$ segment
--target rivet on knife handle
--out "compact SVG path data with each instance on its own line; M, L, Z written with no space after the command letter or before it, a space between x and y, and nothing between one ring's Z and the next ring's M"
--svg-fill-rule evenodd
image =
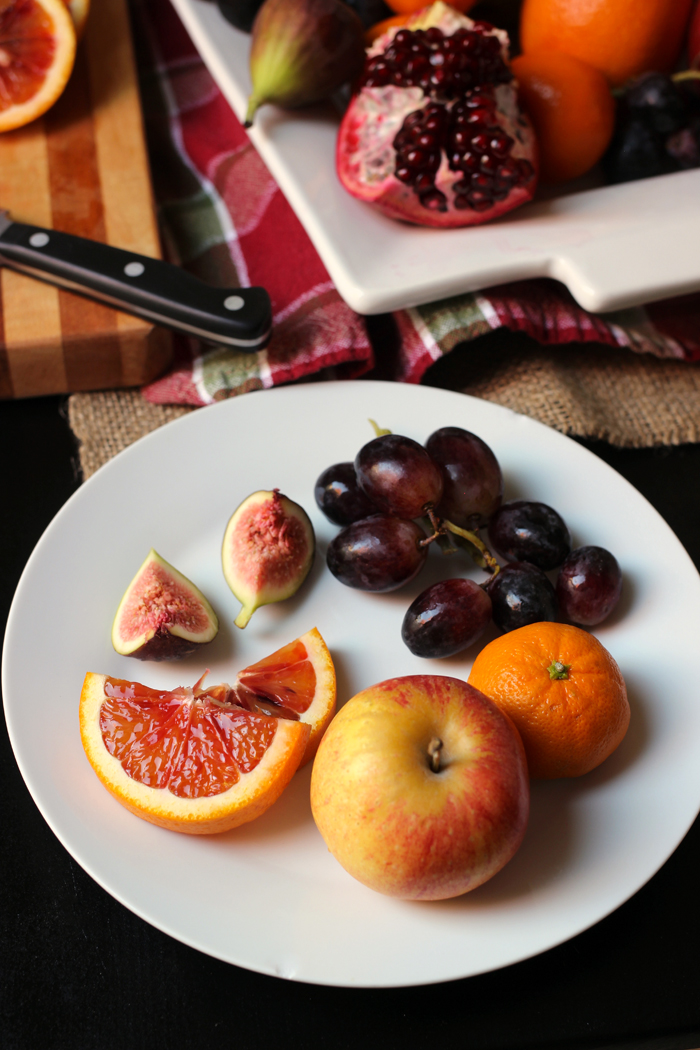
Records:
M76 236L11 221L5 213L0 213L0 263L160 324L212 342L251 351L261 349L269 339L272 321L269 296L263 288L213 288L181 269L168 263Z

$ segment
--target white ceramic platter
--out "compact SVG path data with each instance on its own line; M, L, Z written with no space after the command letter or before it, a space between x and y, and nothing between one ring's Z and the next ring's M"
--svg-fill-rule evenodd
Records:
M335 141L339 117L331 107L289 112L267 106L261 109L249 134L319 252L342 298L359 313L370 314L416 305L518 279L548 276L563 282L583 308L596 312L610 311L700 289L700 169L621 185L574 193L532 203L490 224L459 230L437 230L415 227L388 219L345 193L334 172ZM244 117L250 88L248 61L250 38L227 23L212 0L172 0L208 68L239 118Z
M131 910L166 933L211 955L253 970L306 982L350 986L396 986L442 981L492 970L541 952L577 934L616 908L648 880L672 852L692 822L700 804L700 703L687 663L700 635L700 579L685 551L655 510L624 480L590 452L544 426L490 403L435 389L371 382L311 384L251 394L194 412L144 438L108 463L69 500L38 543L20 582L8 622L3 659L3 692L12 744L25 781L44 817L66 848L96 881ZM85 671L101 672L161 687L190 684L209 666L212 681L231 680L237 670L317 625L336 660L341 703L369 684L398 675L429 672L467 678L473 653L437 662L412 657L400 639L400 622L410 601L430 580L472 569L432 552L424 575L397 593L373 596L342 587L325 568L324 551L336 530L315 508L312 486L329 464L349 459L373 435L367 418L421 441L442 425L458 425L478 433L493 447L505 471L508 496L530 496L556 506L570 524L576 544L593 542L615 551L625 572L625 595L620 611L596 632L621 665L630 690L632 725L621 747L602 767L582 779L535 784L529 830L517 856L493 881L461 899L418 904L383 898L351 879L327 852L309 812L309 768L299 773L280 800L258 821L220 836L199 838L162 830L130 814L103 789L84 756L78 731L78 700ZM253 490L277 487L310 511L319 547L313 574L293 600L258 610L244 632L231 625L239 607L222 578L219 546L231 511ZM119 657L110 645L110 625L120 597L151 546L194 581L212 601L222 622L219 636L201 656L163 665Z

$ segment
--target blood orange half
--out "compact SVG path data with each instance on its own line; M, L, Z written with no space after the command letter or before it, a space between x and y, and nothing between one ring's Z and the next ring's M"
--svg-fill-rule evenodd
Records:
M106 788L130 811L162 827L194 834L219 833L255 819L277 800L298 767L312 756L335 710L335 673L330 655L319 632L315 629L240 673L236 687L225 684L205 687L204 676L193 686L160 691L141 684L90 672L86 675L80 699L80 738L91 766Z
M60 97L72 70L75 58L76 34L72 18L63 0L13 0L8 4L0 5L0 132L19 128L40 116Z

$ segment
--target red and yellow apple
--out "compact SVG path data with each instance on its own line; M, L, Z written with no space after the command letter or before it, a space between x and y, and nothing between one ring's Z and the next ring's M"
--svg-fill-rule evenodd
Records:
M486 882L510 860L523 840L529 813L529 779L522 742L512 722L487 697L463 681L443 676L417 675L386 680L359 693L339 711L323 738L312 770L311 805L316 824L331 853L349 874L377 892L404 899L435 900L460 895Z

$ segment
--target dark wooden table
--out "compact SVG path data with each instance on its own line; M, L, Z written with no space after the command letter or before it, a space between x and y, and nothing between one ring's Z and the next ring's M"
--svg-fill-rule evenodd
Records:
M463 1050L686 1050L700 1046L700 820L652 881L612 915L575 939L534 959L485 975L437 986L383 991L345 990L295 984L241 970L208 957L167 937L126 910L93 882L58 843L33 804L15 763L3 724L0 740L0 902L0 1045L3 1050L181 1050L192 1048L256 1050L279 1045L337 1050L454 1047ZM49 520L78 487L75 446L65 418L63 398L0 403L2 571L0 575L3 625L22 569ZM585 443L637 487L665 518L700 566L700 445L655 450L623 451L600 443ZM697 677L697 653L688 653L688 673Z

